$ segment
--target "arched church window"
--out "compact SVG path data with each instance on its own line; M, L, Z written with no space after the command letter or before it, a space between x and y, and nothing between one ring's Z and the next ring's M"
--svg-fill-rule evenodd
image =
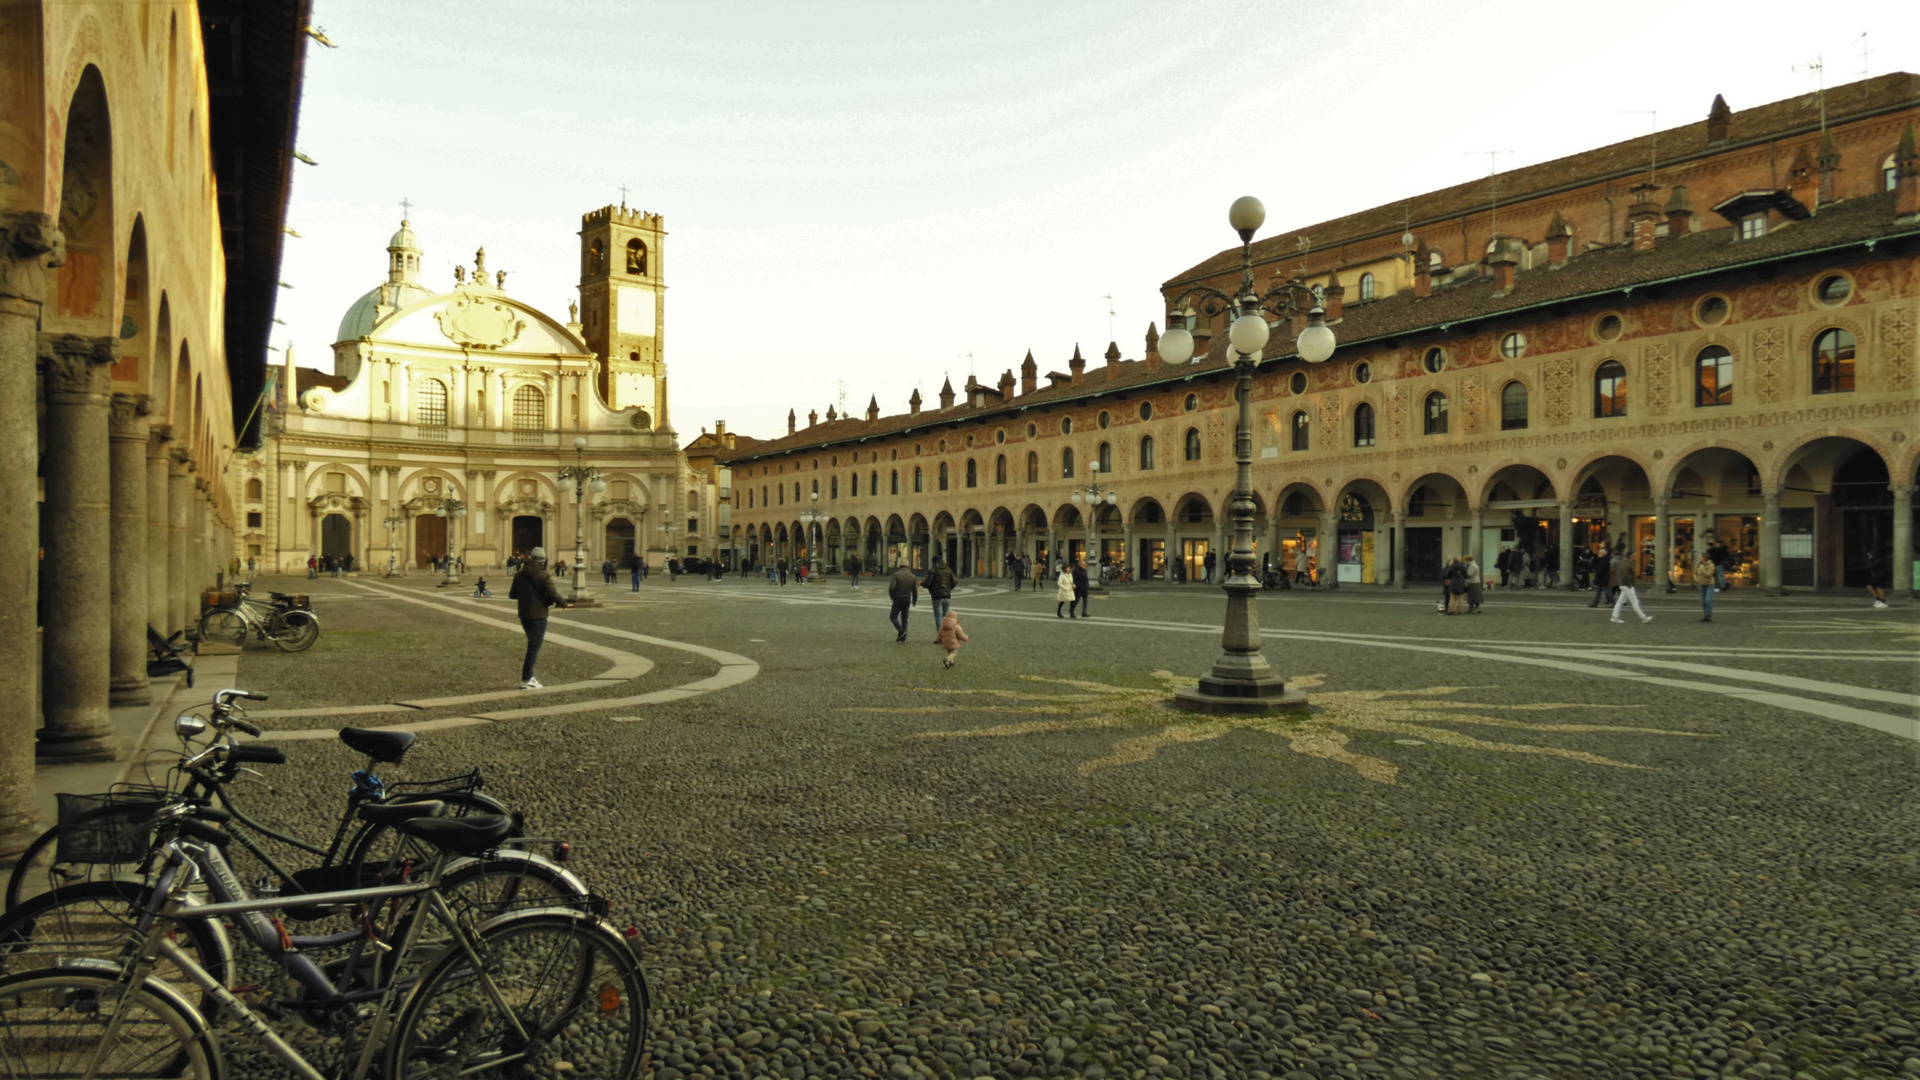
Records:
M448 396L445 384L434 378L426 378L418 384L416 398L416 422L423 428L446 428L448 424Z
M604 247L599 239L592 241L589 247L587 262L587 272L589 276L596 275L605 271L605 254Z
M247 480L246 487L246 500L253 502L263 501L263 486L261 480L256 478Z
M513 419L514 441L518 443L539 443L543 441L545 430L545 401L543 392L539 388L529 385L523 385L515 390L513 400Z
M636 239L630 239L626 246L626 273L642 276L647 275L647 248L643 241Z

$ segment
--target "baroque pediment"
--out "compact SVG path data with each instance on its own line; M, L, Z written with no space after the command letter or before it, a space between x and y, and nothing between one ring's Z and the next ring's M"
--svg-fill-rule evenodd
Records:
M514 343L528 324L516 308L499 300L477 295L462 295L434 313L435 320L446 337L462 347L485 350L502 349Z

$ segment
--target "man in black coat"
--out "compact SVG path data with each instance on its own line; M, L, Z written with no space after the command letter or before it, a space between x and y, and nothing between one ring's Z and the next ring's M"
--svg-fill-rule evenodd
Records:
M954 574L941 558L935 558L925 583L925 588L932 602L932 616L937 632L950 606L951 595L956 583Z
M1079 617L1088 617L1088 608L1090 589L1088 573L1083 560L1073 564L1072 573L1074 603L1078 605L1080 613ZM1070 615L1073 607L1069 605Z
M521 690L541 689L543 685L534 676L534 669L546 632L550 607L568 607L546 568L544 547L535 547L528 560L514 576L508 595L517 602L519 617L526 635L527 642L522 671Z
M912 571L904 565L899 565L892 576L888 587L891 604L889 619L897 632L897 642L907 641L908 614L910 606L918 605L919 583Z

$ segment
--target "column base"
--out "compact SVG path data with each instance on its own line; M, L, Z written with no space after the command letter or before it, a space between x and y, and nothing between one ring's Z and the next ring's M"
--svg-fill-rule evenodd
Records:
M436 588L459 587L463 585L463 581L457 576L450 580L443 580L436 583Z
M151 703L150 682L145 676L134 678L120 678L112 680L109 685L109 705L113 707L124 706L147 705Z
M69 740L52 741L47 738L43 730L36 747L36 761L40 764L63 764L114 760L118 757L115 746L105 737L87 737Z
M1304 713L1310 709L1310 699L1304 691L1286 689L1284 682L1278 679L1256 684L1230 683L1210 677L1203 677L1198 687L1182 689L1176 692L1171 702L1172 706L1180 711L1220 715L1266 714L1295 712Z
M589 595L582 595L577 598L569 599L568 604L569 608L588 608L598 606L598 601L593 597Z

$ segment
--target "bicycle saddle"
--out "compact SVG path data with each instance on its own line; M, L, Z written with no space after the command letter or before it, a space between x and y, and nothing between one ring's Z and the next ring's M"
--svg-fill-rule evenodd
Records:
M381 763L399 764L415 740L413 732L379 729L349 728L340 729L339 736L342 742L350 748Z
M461 818L427 817L415 818L394 822L395 831L418 839L442 851L461 856L475 855L498 846L511 833L514 823L513 818L506 815L474 815Z
M358 816L364 821L381 825L394 826L401 822L420 818L443 817L447 808L444 802L435 800L385 804L365 804L359 807Z

